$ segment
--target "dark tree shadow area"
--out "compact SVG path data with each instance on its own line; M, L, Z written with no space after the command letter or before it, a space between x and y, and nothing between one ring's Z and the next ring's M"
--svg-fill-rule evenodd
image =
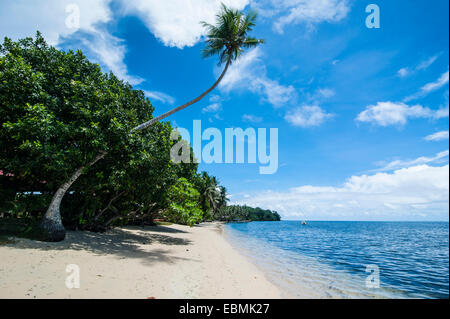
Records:
M11 243L4 244L4 246L9 246L20 249L37 249L47 251L80 250L91 252L97 255L113 255L118 258L140 258L145 264L156 262L174 263L178 260L185 260L188 258L183 258L171 256L169 252L162 247L154 248L151 244L161 244L165 246L182 245L189 245L192 241L182 238L174 237L173 234L182 233L187 233L184 231L162 226L153 226L144 228L137 226L130 226L125 228L116 228L103 233L97 233L86 231L68 231L64 241L55 243L44 242L27 239L18 239Z

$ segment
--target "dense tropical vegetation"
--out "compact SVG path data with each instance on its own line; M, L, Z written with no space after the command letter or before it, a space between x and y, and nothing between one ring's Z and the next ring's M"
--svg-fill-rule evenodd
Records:
M219 213L216 217L217 220L226 221L280 221L281 217L276 211L266 210L268 209L262 209L258 207L255 208L247 206L234 205L230 205L222 208Z
M90 63L80 51L65 53L47 45L39 32L35 40L28 38L16 42L6 39L0 47L0 145L0 203L2 215L37 219L43 216L55 190L70 177L73 171L95 158L100 150L106 154L104 158L86 169L90 174L82 174L64 198L61 213L66 227L93 230L103 230L110 226L133 222L150 221L155 217L173 216L174 200L185 201L178 213L185 216L184 222L188 224L201 221L205 215L189 208L189 201L194 202L207 217L211 209L217 209L225 204L216 180L205 172L197 174L197 166L194 162L177 164L170 162L170 150L176 141L169 139L173 129L169 123L156 123L142 132L131 131L137 124L152 116L153 106L141 91L132 89L130 85L119 80L112 74L103 74L98 65ZM173 193L186 189L185 184L195 187L196 196L178 197Z
M158 117L153 117L153 106L140 90L136 90L110 73L104 74L98 65L88 61L81 51L60 51L48 45L38 31L35 39L27 38L16 42L6 38L0 48L0 211L1 217L11 217L37 221L43 233L42 238L46 240L63 240L66 228L99 231L118 225L141 223L152 223L155 217L189 225L217 218L226 207L226 189L218 184L216 178L197 171L197 166L194 162L177 164L170 161L170 150L176 142L170 138L173 130L169 122L161 123L160 120L200 100L218 85L232 62L239 57L243 49L255 46L264 41L246 36L252 29L256 15L252 13L246 14L223 7L215 26L204 24L208 29L204 57L219 54L221 63L226 63L223 72L214 85L197 98Z

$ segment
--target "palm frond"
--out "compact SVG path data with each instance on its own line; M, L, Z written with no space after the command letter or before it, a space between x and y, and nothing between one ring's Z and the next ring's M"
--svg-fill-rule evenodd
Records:
M246 15L238 10L229 8L222 4L221 11L217 14L215 26L206 22L201 22L202 26L206 29L206 45L202 52L202 56L206 58L216 55L219 55L219 64L224 63L230 63L240 57L244 51L244 49L252 48L264 42L264 40L248 37L247 34L252 31L257 17L257 12L251 11Z
M248 37L250 38L246 38L244 42L243 40L242 47L249 49L247 48L252 48L257 46L257 45L265 43L265 40L261 39L259 39Z

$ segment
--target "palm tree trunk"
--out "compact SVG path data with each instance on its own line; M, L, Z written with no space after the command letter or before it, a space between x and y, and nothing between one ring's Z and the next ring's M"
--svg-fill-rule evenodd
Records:
M70 187L82 174L85 168L88 168L93 165L107 154L106 152L102 152L92 161L86 165L76 170L69 180L60 186L60 187L53 196L51 203L46 212L39 226L42 232L42 239L46 241L60 241L64 240L66 232L61 219L60 208L61 202L65 194ZM216 88L223 78L228 69L228 68L231 63L231 59L229 59L222 73L215 83L206 91L196 98L159 116L152 119L134 128L133 131L137 131L142 130L167 117L199 101L203 98L215 88Z
M60 241L64 240L65 236L65 229L62 223L60 211L60 205L63 198L65 194L70 187L82 174L85 169L93 165L105 156L107 152L103 152L98 155L90 162L84 166L77 169L73 174L68 181L61 185L55 193L49 206L39 226L42 232L41 236L43 240L53 242Z
M169 111L150 120L134 128L133 131L135 131L142 130L167 117L193 104L199 101L212 91L212 90L216 88L223 78L228 69L228 68L231 63L231 59L230 58L227 62L225 67L220 76L214 84L206 91L196 98L188 102Z

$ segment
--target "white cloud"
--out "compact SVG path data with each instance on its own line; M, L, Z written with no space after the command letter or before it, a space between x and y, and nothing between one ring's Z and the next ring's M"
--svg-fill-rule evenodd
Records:
M202 109L202 112L206 113L217 112L217 111L221 110L221 104L219 103L214 103L207 106Z
M285 86L278 83L278 82L267 77L266 70L261 58L262 54L260 48L255 48L246 53L238 60L232 64L219 86L222 91L228 92L234 89L246 88L255 93L259 94L263 99L271 104L275 107L280 107L292 101L296 98L296 92L293 86Z
M378 173L374 175L370 175L352 176L344 185L344 189L353 192L371 194L392 194L395 192L404 195L421 197L421 195L426 195L430 198L448 199L448 195L449 183L448 179L449 173L449 166L447 165L440 167L433 167L426 165L419 165L410 167L399 169L391 173ZM431 189L437 190L436 194L426 191ZM442 194L442 190L446 190L447 194ZM401 202L402 198L398 198L397 203ZM421 202L419 199L417 202Z
M75 36L90 54L88 56L114 72L120 78L126 80L135 85L141 83L143 79L130 75L124 61L126 53L126 47L124 42L106 30L106 24L112 21L113 15L109 7L113 0L48 0L44 2L35 0L17 0L15 1L3 1L0 5L0 36L9 36L15 39L33 35L37 29L41 30L48 41L54 45L60 44L62 39L69 40ZM243 10L251 0L173 0L169 1L151 0L136 0L132 1L116 0L120 5L115 13L118 18L128 15L134 15L141 19L147 27L164 45L182 48L186 46L192 46L200 40L205 31L199 22L204 21L213 23L222 2L227 6ZM325 21L336 21L345 16L348 9L346 0L286 0L280 5L275 1L267 1L262 4L266 11L278 7L277 11L279 15L277 25L280 30L285 24L305 22L310 24ZM251 85L254 92L258 92L264 95L266 100L276 106L281 106L295 96L295 89L291 86L284 86L266 76L264 70L261 76L252 81ZM76 4L80 10L80 29L71 28L66 25L66 20L69 14L66 10L69 4Z
M226 5L241 10L249 3L249 0L172 0L168 1L154 0L137 0L129 1L121 0L123 10L125 14L135 15L141 19L152 33L167 46L182 48L186 46L192 46L199 41L205 30L200 24L201 20L210 23L214 23L216 15L222 2Z
M397 71L399 72L397 72L400 77L405 77L409 75L411 71L408 68L404 67L406 68L402 68Z
M26 37L34 36L37 30L41 31L48 43L57 47L65 40L73 38L79 39L81 43L88 52L88 57L111 70L121 79L128 81L133 85L141 83L143 79L129 75L127 68L124 62L126 48L122 40L112 35L103 26L112 20L112 14L109 6L112 0L48 0L44 1L30 0L16 0L14 1L2 1L0 5L0 37L8 36L15 40ZM79 12L79 26L73 23L66 23L70 18L76 12L70 9L75 5Z
M449 195L449 166L432 167L427 165L419 165L397 170L391 173L378 173L371 175L352 176L341 186L337 187L331 186L313 186L309 185L292 188L283 192L265 191L253 194L247 198L234 194L233 203L261 207L276 210L285 218L352 220L372 219L379 220L401 220L422 219L421 215L426 214L429 219L448 219Z
M439 54L432 56L418 64L417 66L410 69L411 68L406 67L399 69L397 73L399 77L405 77L410 75L416 72L416 71L425 70L429 67L436 61L439 56Z
M426 69L434 63L438 57L438 55L434 55L428 59L421 62L416 68L416 70L424 70Z
M242 56L229 67L226 74L223 79L219 85L220 88L225 91L230 91L235 88L243 85L248 84L249 80L254 77L254 73L262 73L265 71L262 65L261 54L260 48L256 48L249 51ZM253 74L249 71L253 70Z
M329 98L334 96L335 95L335 91L333 89L327 88L321 88L323 89L318 89L316 94L317 94L318 97Z
M449 131L440 131L435 133L434 133L427 136L424 139L428 141L435 141L448 140L449 138Z
M265 95L265 99L271 104L275 107L279 107L283 106L287 103L292 100L296 93L294 87L290 85L286 86L281 85L276 81L270 79L265 76L254 78L252 85L252 90L254 91L261 92Z
M211 94L209 98L209 101L213 103L220 102L222 101L222 97L220 95L212 94Z
M159 101L163 103L172 104L170 105L174 104L175 100L175 98L169 95L162 92L154 91L148 91L144 90L144 94L151 99L153 99Z
M411 160L398 160L392 161L388 163L380 163L378 164L384 166L374 171L390 171L398 169L403 168L425 164L434 164L448 162L449 150L445 150L436 154L435 156L430 157L422 156L418 158Z
M350 10L350 8L347 0L286 0L282 1L271 1L275 7L280 6L285 8L274 24L274 28L277 32L282 33L285 26L291 24L305 24L309 27L311 27L315 24L326 22L337 22L345 18Z
M244 114L242 117L242 120L246 122L257 123L262 122L263 120L263 118L258 116L248 114Z
M92 60L96 61L100 64L106 66L111 71L120 79L127 81L132 85L136 85L142 83L144 79L129 74L127 67L124 61L127 49L123 42L123 40L114 36L103 30L96 30L91 33L89 37L82 37L80 40L89 52L93 54Z
M423 86L421 89L422 92L427 93L431 92L440 88L449 83L449 71L448 71L444 73L443 73L436 81L429 83Z
M123 41L106 31L105 25L113 20L113 15L109 7L112 2L119 3L118 11L114 13L119 18L125 15L134 15L141 19L147 27L164 45L181 48L195 45L206 32L199 22L204 21L213 23L222 2L232 8L243 9L249 4L251 0L172 0L168 1L152 0L117 1L109 0L48 0L44 2L35 0L17 0L13 1L3 1L0 5L0 37L9 36L15 39L34 35L36 30L41 30L48 41L53 45L61 44L61 39L69 39L80 32L90 35L82 38L81 42L93 56L89 56L112 71L119 77L128 81L133 84L141 83L143 79L129 75L128 69L124 61L126 53L126 47ZM287 24L306 23L311 24L327 21L331 22L340 20L348 13L348 0L284 0L281 4L276 1L262 1L263 12L276 11L278 16L276 27L279 31ZM282 105L294 95L294 89L290 86L282 86L278 82L263 76L257 81L252 82L253 90L264 93L267 100L275 106ZM80 28L71 28L66 25L66 19L70 13L66 11L67 5L76 4L80 10ZM256 3L252 7L259 7Z
M435 81L426 84L420 88L419 92L405 98L403 102L407 102L427 95L428 94L441 88L449 83L449 71L448 71L444 73Z
M362 112L357 116L356 121L365 122L376 124L381 126L398 125L404 125L409 118L440 118L445 116L445 112L442 110L435 111L420 105L409 106L401 102L397 103L387 101L389 102L379 102L375 105L370 105Z
M435 111L434 118L438 119L441 118L449 117L449 105L447 104L446 106L442 107L439 109ZM448 104L448 99L447 102Z
M222 103L224 99L220 95L212 94L209 98L209 102L210 104L202 108L202 113L210 113L211 116L207 120L211 123L215 120L222 120L220 113L223 108L223 107Z
M48 42L53 45L58 44L60 36L69 36L79 30L66 24L66 20L72 12L65 12L69 5L74 4L78 6L79 10L79 29L91 32L95 30L98 23L105 23L111 20L111 13L109 9L109 4L112 0L46 0L45 2L37 0L17 0L13 1L2 1L0 5L0 38L7 36L15 40L26 37L34 36L37 30L41 31Z
M329 88L325 87L326 88L320 88L316 89L313 93L306 92L302 98L305 104L320 104L324 101L331 98L336 95L336 93L334 89Z
M269 18L274 22L273 27L275 31L282 33L285 26L289 24L305 24L310 30L316 24L324 22L337 22L345 18L350 10L349 1L347 0L285 0L260 0L256 1L252 1L251 6L257 9L262 17Z
M320 107L315 105L311 106L305 105L288 112L285 116L285 120L291 124L295 126L303 127L303 128L307 127L318 126L324 122L329 118L333 117L333 114L327 113Z

